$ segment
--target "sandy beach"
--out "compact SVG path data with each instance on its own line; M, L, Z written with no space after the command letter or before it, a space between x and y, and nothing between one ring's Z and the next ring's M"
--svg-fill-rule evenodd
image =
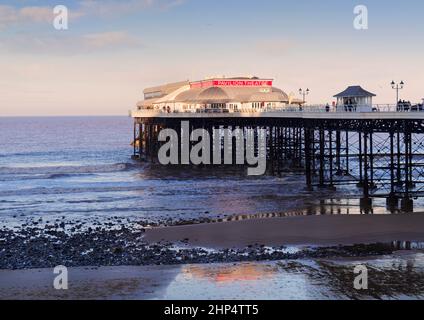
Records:
M322 216L307 216L261 219L257 219L216 223L155 228L146 231L146 240L151 243L160 242L176 242L181 241L190 245L214 248L225 248L244 247L257 244L269 246L290 245L318 245L322 246L382 243L396 241L424 241L424 214L420 213L413 214L383 215L344 215Z

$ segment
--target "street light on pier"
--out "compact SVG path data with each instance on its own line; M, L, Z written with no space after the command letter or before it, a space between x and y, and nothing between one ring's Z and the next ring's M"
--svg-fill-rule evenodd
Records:
M307 103L306 102L306 96L309 95L310 91L308 88L305 90L304 91L301 87L301 89L299 89L299 94L303 96L303 104Z
M398 105L399 101L399 91L403 89L405 84L402 80L400 83L396 83L393 81L392 80L391 85L394 90L396 90L396 105Z

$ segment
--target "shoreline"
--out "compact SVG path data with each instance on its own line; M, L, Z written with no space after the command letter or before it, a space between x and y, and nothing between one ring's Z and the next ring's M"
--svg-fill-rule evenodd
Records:
M147 229L145 238L148 243L173 242L182 242L189 245L216 249L229 248L240 248L255 244L266 246L295 245L326 246L384 243L395 241L409 241L420 242L424 241L424 213L412 213L410 214L376 215L349 215L307 216L259 219L255 219L217 223L164 227Z

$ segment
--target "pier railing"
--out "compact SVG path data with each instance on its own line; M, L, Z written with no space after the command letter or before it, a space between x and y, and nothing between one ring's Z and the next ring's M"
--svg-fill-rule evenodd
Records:
M309 113L318 112L318 113L325 112L349 113L356 112L391 112L389 113L398 112L424 112L424 105L415 105L401 104L397 105L393 104L376 104L371 106L369 105L346 105L340 106L318 105L311 105L299 107L300 106L291 106L279 108L275 109L276 108L270 109L272 108L265 109L266 112L305 112Z
M424 105L415 105L376 104L374 105L353 105L339 106L319 105L297 106L292 105L276 108L250 109L240 109L236 110L220 109L202 109L182 111L170 111L155 109L143 109L134 111L130 111L131 116L136 117L142 116L149 117L153 117L158 115L173 114L244 114L257 114L272 113L276 114L299 113L333 113L342 114L365 113L369 114L382 113L398 113L402 114L409 113L419 113L424 112Z

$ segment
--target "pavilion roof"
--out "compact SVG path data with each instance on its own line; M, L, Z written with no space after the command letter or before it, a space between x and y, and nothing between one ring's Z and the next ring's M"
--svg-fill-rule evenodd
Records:
M376 95L364 89L360 86L349 86L347 89L340 93L334 96L334 97L338 98L349 97L375 97Z

